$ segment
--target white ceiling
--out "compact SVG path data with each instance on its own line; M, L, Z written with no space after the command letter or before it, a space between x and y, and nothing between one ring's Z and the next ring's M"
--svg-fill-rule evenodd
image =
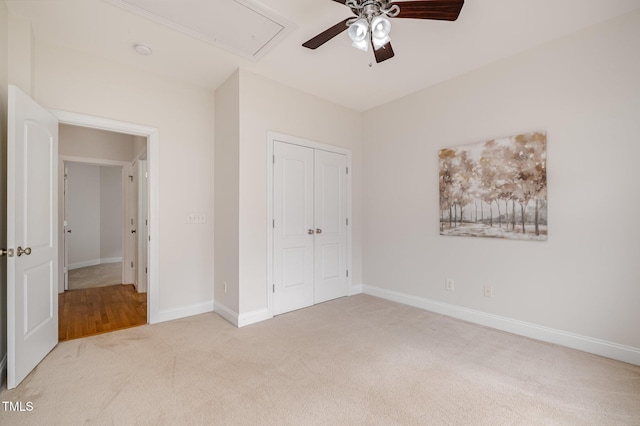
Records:
M301 47L302 43L350 15L349 8L331 0L249 0L294 24L291 32L256 62L121 8L106 0L6 0L10 12L28 18L32 23L36 43L47 43L87 53L209 89L215 89L240 67L355 110L364 111L493 62L631 11L640 9L640 0L467 0L457 21L451 22L404 19L394 19L391 34L395 57L377 65L371 52L366 53L351 47L346 32L314 51ZM199 4L219 3L218 13L224 14L226 0L173 0L187 7L197 8ZM153 55L148 57L139 56L131 47L136 43L143 43L153 48Z

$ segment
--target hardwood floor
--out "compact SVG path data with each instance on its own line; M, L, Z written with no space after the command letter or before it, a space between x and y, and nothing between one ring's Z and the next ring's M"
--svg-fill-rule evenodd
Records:
M147 293L137 293L133 285L123 285L119 284L110 286L67 291L59 295L59 341L69 340L136 326L147 324Z

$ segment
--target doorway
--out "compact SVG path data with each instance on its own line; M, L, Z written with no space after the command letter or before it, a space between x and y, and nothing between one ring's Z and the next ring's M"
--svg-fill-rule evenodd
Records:
M64 261L63 270L65 282L64 291L99 287L127 283L124 265L124 258L126 239L126 208L125 189L126 171L124 166L104 165L93 163L83 163L63 160L64 179L62 228L64 228ZM60 137L59 145L64 146L64 137ZM63 125L59 133L64 136Z
M137 137L144 142L133 161L128 163L127 171L123 175L123 182L133 185L135 163L143 159L145 166L145 182L142 201L146 210L145 228L146 262L145 271L147 289L140 288L142 295L146 289L146 299L147 308L145 323L153 324L159 321L158 298L158 284L159 248L157 236L158 232L158 196L159 192L158 175L159 139L157 129L125 122L63 111L52 110L52 112L62 125L67 125L90 129L121 133ZM137 253L139 249L134 242L124 246L123 262L126 270L131 271L130 279L125 272L123 281L134 284L140 284L140 277L136 278L131 267L131 262L137 262ZM137 214L132 217L125 218L125 231L123 231L123 240L140 241L137 237ZM64 281L63 270L59 267L59 293L64 293ZM59 230L59 253L63 253L63 237L64 229ZM60 216L62 213L62 205L59 205ZM134 196L139 198L137 192Z
M59 155L63 181L61 194L63 239L62 264L64 291L59 296L59 340L63 341L140 325L147 323L147 264L138 265L138 258L147 259L149 250L146 227L149 221L147 215L146 160L143 180L138 179L140 157L146 158L148 140L123 133L59 124ZM138 223L144 223L145 238L138 238Z
M158 227L158 174L159 141L157 129L123 122L44 108L15 86L8 85L8 105L7 234L8 253L7 266L7 387L12 390L30 373L58 342L58 304L55 295L65 290L60 267L63 241L63 230L59 225L62 207L59 197L63 180L59 177L58 138L59 123L132 134L144 137L147 145L149 178L149 273L147 323L158 323L158 284L157 269L159 264Z
M351 201L350 150L276 133L269 133L268 146L268 229L268 306L273 316L340 297L349 295L351 284L349 273L351 262Z

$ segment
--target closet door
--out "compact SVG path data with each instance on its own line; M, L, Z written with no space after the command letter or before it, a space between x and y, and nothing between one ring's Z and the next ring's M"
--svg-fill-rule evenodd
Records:
M313 220L314 190L314 149L274 141L274 178L273 189L274 221L273 284L274 288L273 311L275 315L313 305L314 301L313 268L314 239L315 231Z
M348 295L347 262L347 173L346 168L347 160L345 155L320 150L316 150L314 164L314 222L316 227L314 241L314 303L319 303Z

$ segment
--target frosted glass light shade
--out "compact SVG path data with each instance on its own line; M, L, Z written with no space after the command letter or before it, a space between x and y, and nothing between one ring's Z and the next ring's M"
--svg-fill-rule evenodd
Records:
M368 45L367 38L369 29L367 20L363 18L357 20L352 24L350 26L348 30L348 34L352 42L352 46L362 50L367 51L368 49Z
M378 49L382 47L387 43L391 41L389 35L391 28L391 23L387 17L383 15L381 15L374 18L371 23L372 41L375 49Z

